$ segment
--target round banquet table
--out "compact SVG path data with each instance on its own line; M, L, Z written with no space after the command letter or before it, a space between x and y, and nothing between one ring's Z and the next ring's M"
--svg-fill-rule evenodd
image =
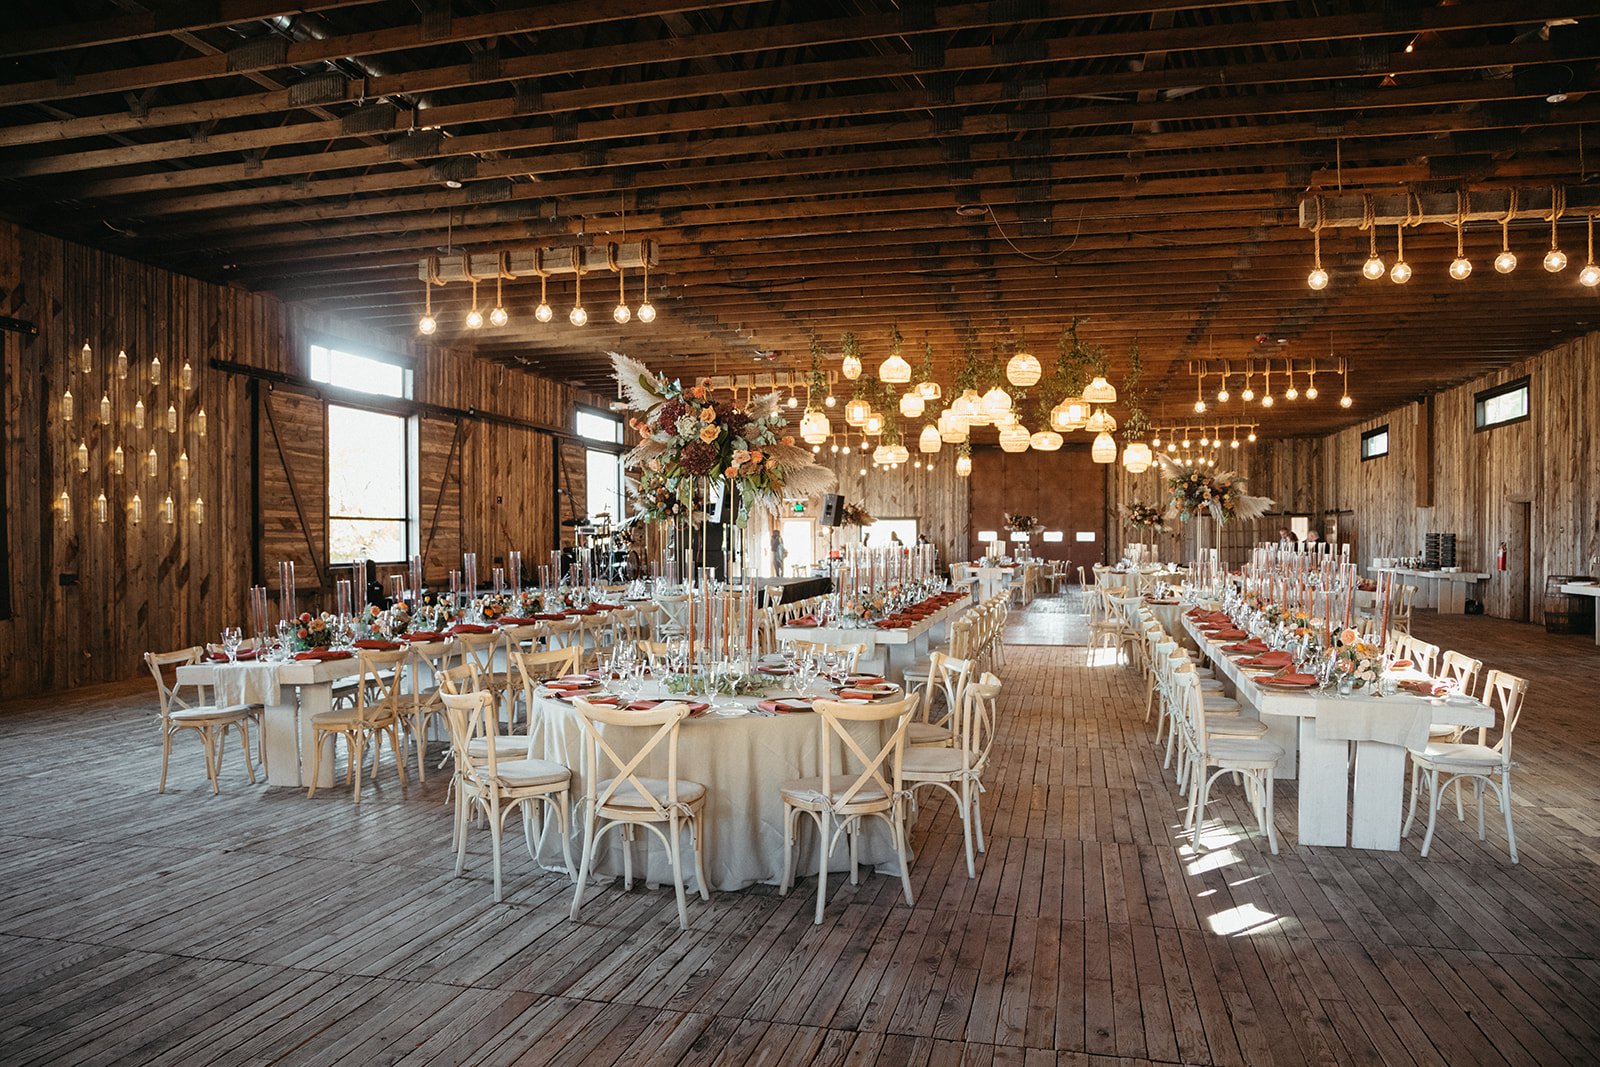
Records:
M678 779L699 782L707 788L703 849L710 890L735 891L757 883L779 884L784 867L782 781L820 775L819 743L823 721L813 713L720 715L716 710L683 720L679 731ZM580 801L584 791L584 736L574 707L547 695L534 701L530 755L559 762L572 769L572 834L574 863L581 853L582 827ZM863 868L898 874L898 863L888 825L878 818L864 819L859 855ZM635 836L634 870L650 884L671 884L669 856L654 835L642 831ZM817 870L817 834L808 816L798 820L797 878ZM625 759L647 741L654 728L601 726L600 731ZM602 876L621 875L623 836L614 829L604 835L594 869ZM847 724L860 747L872 755L882 747L884 726L871 722ZM552 825L539 845L539 863L549 869L563 869L562 849ZM666 777L667 755L664 743L636 772L645 777ZM835 772L842 768L846 750L842 740L831 733L826 746ZM849 870L848 851L842 840L830 859L830 871ZM693 892L694 875L687 836L683 839L685 884ZM721 703L752 707L760 698L721 698ZM645 689L640 698L660 698L666 695ZM601 774L609 772L602 757Z

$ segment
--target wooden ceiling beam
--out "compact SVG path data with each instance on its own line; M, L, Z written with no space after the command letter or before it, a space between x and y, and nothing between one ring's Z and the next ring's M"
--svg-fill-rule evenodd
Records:
M0 107L126 92L158 86L317 64L338 59L437 46L505 35L545 32L559 28L641 18L673 12L737 6L745 0L561 0L557 2L531 4L485 14L451 18L443 30L416 22L318 39L290 41L282 52L220 54L76 75L68 80L53 78L0 84Z
M1402 114L1396 109L1354 118L1333 129L1315 120L1165 131L1159 134L1102 134L1064 138L1080 153L1154 152L1304 142L1331 144L1336 137L1346 144L1376 138L1450 134L1531 126L1575 126L1600 119L1600 101L1592 97L1560 106L1524 104L1516 113L1478 108L1461 111ZM600 151L582 150L501 161L495 170L526 175L563 174L576 169L655 166L740 155L813 150L817 141L814 130L797 130L616 147ZM259 165L233 164L87 182L75 186L54 182L35 202L94 199L181 189L220 182L251 182L370 165L371 149L356 149L263 161ZM829 144L838 147L985 137L1016 138L1014 115L964 115L948 129L928 118L829 127ZM1045 113L1027 118L1034 141L1010 150L1024 162L1046 148L1040 135L1076 127L1070 111ZM451 150L500 151L510 142L528 139L525 132L510 131L453 140ZM366 189L381 185L393 188L442 183L444 174L399 172L367 176ZM338 194L307 183L288 183L260 190L260 197L297 198Z
M1271 94L1263 97L1185 95L1176 100L1150 100L1151 89L1139 89L1140 98L1120 105L1076 108L1078 125L1147 124L1203 118L1470 102L1545 95L1539 90L1517 91L1513 79L1474 80L1451 87L1435 83L1380 85L1358 57L1349 57L1337 77L1373 82L1364 92L1347 91L1332 99L1326 91ZM545 94L538 108L524 111L516 97L433 107L424 112L390 111L387 124L367 132L404 133L420 119L431 129L556 115L767 88L782 75L794 85L837 84L851 63L787 65L730 72L707 77L620 83ZM741 107L702 109L649 117L651 132L658 134L900 112L1004 104L1015 100L1017 89L1007 82L955 86L945 101L923 91L859 93ZM295 144L337 141L349 136L343 119L318 122L284 122L258 129L212 134L200 142L189 136L91 151L76 150L12 161L13 177L28 177L275 148ZM1051 77L1031 89L1029 104L1113 91L1103 76ZM639 119L627 117L581 123L581 133L586 143L639 135ZM1218 68L1187 78L1156 71L1130 72L1127 82L1213 84L1225 77ZM1505 67L1507 57L1492 58L1495 50L1474 48L1475 64L1443 63L1444 48L1429 66L1436 71L1474 71L1492 60ZM1276 70L1279 84L1294 81L1293 70ZM1563 57L1569 63L1586 57L1575 55ZM830 68L810 75L810 67ZM448 146L463 152L461 141ZM762 84L748 84L758 74ZM369 85L368 96L381 92ZM0 130L0 146L8 136Z
M110 17L34 26L12 32L0 41L0 57L13 57L107 45L170 35L182 31L191 32L265 20L273 17L372 5L380 0L183 0L163 5L158 11L134 11Z

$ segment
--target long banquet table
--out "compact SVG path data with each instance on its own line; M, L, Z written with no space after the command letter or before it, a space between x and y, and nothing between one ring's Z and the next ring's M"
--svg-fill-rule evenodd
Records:
M864 627L783 625L776 629L779 641L800 641L833 645L863 645L862 668L876 670L891 682L904 683L903 671L913 664L921 654L927 652L930 641L935 632L942 629L950 618L967 610L967 601L957 601L932 613L909 627L887 629L869 625Z
M1476 727L1493 725L1493 710L1479 701L1457 703L1399 692L1389 696L1338 695L1306 690L1270 690L1262 687L1185 614L1182 626L1213 665L1217 675L1232 684L1240 703L1254 710L1268 726L1267 739L1283 747L1285 754L1277 769L1277 777L1298 779L1298 839L1301 844L1361 848L1398 851L1404 808L1406 751L1425 747L1431 723ZM1349 744L1356 744L1353 802L1349 768Z

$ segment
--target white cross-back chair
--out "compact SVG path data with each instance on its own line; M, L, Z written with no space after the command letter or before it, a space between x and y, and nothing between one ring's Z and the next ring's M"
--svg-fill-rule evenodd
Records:
M1212 787L1220 777L1231 776L1241 781L1260 828L1266 833L1272 854L1277 854L1279 849L1275 825L1273 795L1276 764L1284 755L1282 747L1258 737L1220 736L1208 729L1208 714L1198 678L1191 670L1175 672L1173 683L1179 717L1177 721L1192 763L1186 824L1195 851L1202 851L1204 821Z
M492 694L484 690L463 694L446 693L441 696L447 718L455 764L456 801L453 834L456 851L455 876L461 876L465 865L468 829L473 812L481 812L487 821L492 843L494 900L503 900L501 866L504 819L520 808L523 819L525 841L531 857L538 858L536 839L542 835L542 807L547 805L553 810L569 877L572 873L569 822L571 770L553 761L528 757L503 760L490 740L494 736L497 717Z
M859 881L859 840L863 818L879 818L890 826L898 859L903 890L907 904L914 904L906 842L906 798L902 770L906 733L916 700L909 697L895 702L866 705L820 700L813 705L819 720L819 776L784 781L779 788L784 805L785 867L779 893L786 895L793 884L796 824L803 812L816 824L819 836L818 857L819 879L814 923L821 923L825 907L829 858L842 834L848 839L852 885ZM849 723L870 723L889 728L889 735L872 755L849 730ZM844 746L846 770L834 771L831 741L836 738ZM859 769L848 769L853 758Z
M158 792L164 792L173 739L180 730L191 730L198 736L204 746L206 770L214 795L219 793L219 773L227 731L231 728L239 731L250 783L254 784L255 778L249 743L249 722L254 714L252 707L243 704L220 706L210 703L190 703L179 696L179 683L167 684L165 668L192 665L199 662L202 650L198 646L167 653L144 653L144 660L157 685L163 738L162 766ZM204 701L204 687L196 686L197 700Z
M974 844L980 853L985 851L981 810L982 776L987 766L994 735L995 710L1001 682L994 674L986 674L964 687L959 716L959 745L949 748L915 746L908 748L902 760L902 777L914 800L917 788L931 786L945 790L955 801L962 820L969 878L975 877Z
M914 746L929 746L948 747L955 742L955 718L959 711L962 695L971 678L974 668L972 661L951 657L942 652L934 652L931 658L928 676L917 699L917 713L907 730L907 744ZM936 705L942 705L942 710L936 711Z
M1445 790L1455 786L1459 818L1464 818L1459 790L1468 783L1473 787L1478 809L1478 839L1486 839L1484 801L1486 790L1493 789L1504 818L1509 857L1514 865L1518 860L1512 817L1512 737L1523 707L1528 681L1503 671L1490 670L1485 679L1483 699L1498 715L1501 735L1493 745L1488 745L1488 727L1479 728L1476 742L1429 741L1422 753L1412 752L1412 778L1411 799L1401 837L1408 836L1414 821L1421 784L1425 781L1428 789L1428 824L1420 855L1427 857L1435 832L1438 812Z
M312 716L313 762L307 798L314 797L320 772L324 742L329 737L344 738L347 749L347 778L353 780L353 800L359 805L364 751L369 741L372 746L373 765L372 774L376 780L383 738L388 736L401 786L405 787L404 752L401 745L400 689L404 666L411 654L408 648L390 652L359 650L359 669L354 707L335 708Z
M646 711L629 711L588 702L580 697L573 702L584 737L583 841L580 870L570 914L575 921L584 898L600 840L607 831L620 827L623 835L624 888L632 889L632 845L639 826L653 833L666 848L672 869L680 929L688 929L681 849L681 831L689 830L699 894L703 900L710 900L703 856L705 785L676 777L679 726L689 712L687 703L668 702ZM621 727L656 728L646 741L626 756L607 734ZM664 748L668 757L666 778L644 777L639 770L658 749Z

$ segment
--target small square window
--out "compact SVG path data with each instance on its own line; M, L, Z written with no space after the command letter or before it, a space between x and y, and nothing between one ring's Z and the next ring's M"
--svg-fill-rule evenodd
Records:
M1043 534L1043 541L1046 543L1059 543L1063 542L1064 538L1063 532L1059 531L1048 531Z
M1363 433L1360 440L1360 457L1362 461L1379 458L1387 455L1389 451L1389 429L1388 424Z
M1075 533L1075 541L1081 543L1094 543L1097 539L1097 534L1093 531L1079 531Z
M1475 429L1479 431L1526 420L1530 417L1529 378L1523 378L1476 394L1474 407Z

